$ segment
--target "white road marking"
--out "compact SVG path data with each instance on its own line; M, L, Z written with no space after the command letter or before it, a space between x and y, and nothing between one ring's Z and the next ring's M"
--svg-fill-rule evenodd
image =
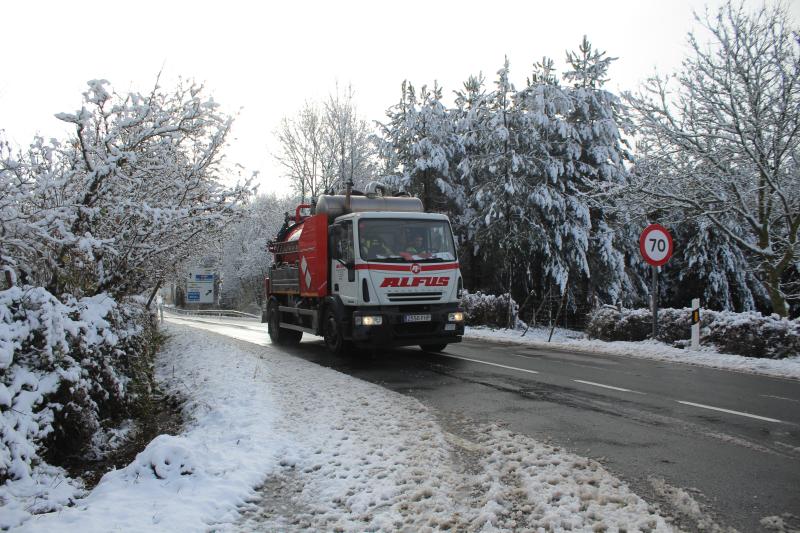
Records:
M452 355L441 353L439 353L440 356L463 360L497 367L529 373L534 374L538 374L539 372L532 370L525 369L509 366L468 358Z
M706 409L733 414L741 416L748 417L765 421L777 423L784 423L783 421L775 419L752 414L748 413L725 409L707 405L684 401L675 400L679 403Z
M800 400L793 399L780 396L768 395L761 395L761 397L763 397L777 399L794 402L796 403L800 403Z
M618 391L627 392L638 394L646 394L641 392L623 388L617 387L589 381L579 380L574 379L573 381L580 383L594 386Z
M792 445L788 444L779 441L775 441L774 440L775 444L793 451L797 453L800 453L800 447L796 447Z

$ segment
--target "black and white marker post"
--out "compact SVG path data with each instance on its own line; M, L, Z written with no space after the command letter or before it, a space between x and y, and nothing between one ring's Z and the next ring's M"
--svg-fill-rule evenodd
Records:
M658 224L651 224L645 228L641 234L639 239L640 251L645 261L652 266L652 285L651 308L653 319L653 329L652 338L656 338L658 330L658 274L660 267L666 263L672 255L673 249L673 243L671 235L666 228Z
M698 351L700 343L700 298L696 298L692 300L691 329L691 348Z

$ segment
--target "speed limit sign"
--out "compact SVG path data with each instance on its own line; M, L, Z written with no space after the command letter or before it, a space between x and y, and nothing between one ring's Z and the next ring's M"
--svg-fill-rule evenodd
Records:
M672 238L668 230L659 224L651 224L645 228L640 237L639 242L641 253L646 262L655 267L663 265L668 261L673 252L673 243Z

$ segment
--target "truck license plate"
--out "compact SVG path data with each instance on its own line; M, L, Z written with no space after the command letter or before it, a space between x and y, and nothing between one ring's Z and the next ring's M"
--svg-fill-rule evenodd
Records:
M404 316L404 322L408 323L417 322L427 322L431 321L431 314L410 314Z

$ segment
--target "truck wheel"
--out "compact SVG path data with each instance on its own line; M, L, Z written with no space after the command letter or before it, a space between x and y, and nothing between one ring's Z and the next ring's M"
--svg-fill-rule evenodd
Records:
M448 343L441 343L437 344L430 344L420 345L421 350L428 353L442 352L446 347Z
M326 311L323 326L323 337L327 348L332 354L338 356L342 354L349 345L343 338L341 326L333 309L329 308Z
M302 337L302 332L279 327L280 319L280 313L278 309L278 302L274 300L269 303L268 310L268 332L271 340L274 344L281 345L295 345L299 343Z

